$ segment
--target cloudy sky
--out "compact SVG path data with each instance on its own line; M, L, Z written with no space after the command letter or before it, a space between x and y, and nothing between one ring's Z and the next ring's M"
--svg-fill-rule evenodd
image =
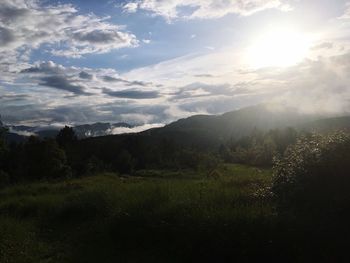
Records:
M59 1L41 0L0 0L0 113L4 122L9 124L46 125L77 124L98 122L117 122L122 121L152 127L195 114L217 114L247 106L270 101L296 107L305 112L322 112L343 114L350 112L350 2L339 0L137 0L123 1L63 0Z

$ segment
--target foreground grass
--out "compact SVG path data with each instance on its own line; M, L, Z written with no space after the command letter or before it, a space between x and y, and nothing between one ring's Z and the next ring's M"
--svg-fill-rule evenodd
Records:
M0 262L162 262L231 261L238 259L245 260L254 259L272 253L271 241L274 237L271 232L274 222L273 204L264 194L264 189L269 186L271 179L271 172L237 165L222 165L214 176L207 176L190 172L144 171L138 173L133 177L119 177L113 174L107 174L55 183L41 183L11 187L0 191Z

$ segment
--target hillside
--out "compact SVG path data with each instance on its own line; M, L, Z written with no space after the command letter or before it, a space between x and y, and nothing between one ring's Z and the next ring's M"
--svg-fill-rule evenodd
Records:
M316 115L312 115L300 114L297 110L289 108L281 109L275 109L263 104L261 105L253 106L215 116L205 115L194 116L186 119L182 119L154 132L155 133L165 135L171 135L180 134L195 137L204 137L211 140L218 141L224 141L232 138L236 139L249 134L255 129L263 131L267 131L272 129L290 127L301 127L308 122L323 118L322 116Z
M305 123L298 128L300 129L304 129L308 131L322 132L326 132L338 130L346 130L350 129L350 116L341 116L343 117L338 117L321 119Z

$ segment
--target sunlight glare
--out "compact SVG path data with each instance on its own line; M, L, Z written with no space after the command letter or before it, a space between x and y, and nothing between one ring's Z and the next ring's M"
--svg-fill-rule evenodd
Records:
M295 65L306 57L310 47L311 42L307 35L289 28L277 28L264 32L254 40L252 45L248 49L248 63L252 68L275 67L283 67Z

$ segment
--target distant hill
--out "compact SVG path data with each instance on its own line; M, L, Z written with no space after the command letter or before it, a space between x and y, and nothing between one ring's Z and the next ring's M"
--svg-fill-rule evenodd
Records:
M350 130L350 116L344 116L340 117L337 117L321 119L305 123L300 126L299 129L303 129L312 132L312 131L323 132L328 132L336 130Z
M127 128L135 127L126 123L99 123L80 125L73 127L75 131L80 139L95 137L94 142L100 141L102 142L121 141L127 138L137 138L141 139L146 138L150 143L162 140L171 140L179 144L188 145L200 145L204 147L224 142L230 139L238 139L246 135L250 135L254 129L262 131L266 131L277 128L282 129L288 127L293 127L299 130L324 132L339 129L350 129L350 116L336 117L329 118L329 116L313 114L303 114L292 108L285 108L274 105L262 104L229 112L219 115L197 115L176 121L161 128L156 128L148 130L135 134L112 135L114 128L122 127ZM16 130L20 135L34 133L41 137L55 137L60 129L38 129L34 127L22 126L11 126L12 133ZM15 140L20 140L15 135Z
M311 122L317 123L316 121L326 117L321 115L301 114L296 109L288 108L275 107L267 105L257 105L230 112L220 115L199 115L179 120L164 127L159 129L143 132L161 137L173 138L180 143L188 143L205 142L209 144L222 142L231 139L237 139L243 136L251 134L254 129L264 131L279 128L293 127L297 129L303 129L315 127L311 125L308 128L307 124ZM350 124L349 119L347 124Z
M313 114L303 114L292 108L285 108L268 105L257 105L218 115L198 115L176 121L161 128L150 129L137 134L131 134L113 135L95 138L89 138L84 142L90 147L104 149L108 147L116 147L122 144L128 149L132 148L133 143L141 143L147 145L166 145L170 142L178 145L191 146L202 148L214 147L226 142L231 139L235 140L249 135L256 129L262 131L268 131L272 129L282 129L288 127L292 127L298 130L323 132L335 129L345 129L350 127L350 117L336 117L330 118L329 116Z
M88 124L76 126L75 125L74 129L78 137L80 138L95 137L108 135L112 134L114 128L133 128L134 126L127 123L112 123L114 124L106 123L95 123L93 124Z
M11 142L9 143L13 142L18 143L25 142L28 137L24 136L14 133L7 132L5 136L6 143L7 142Z

